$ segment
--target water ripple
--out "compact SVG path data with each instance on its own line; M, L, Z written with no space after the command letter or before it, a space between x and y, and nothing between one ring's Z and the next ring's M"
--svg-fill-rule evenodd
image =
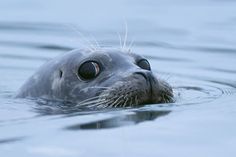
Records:
M0 145L5 144L12 143L24 140L26 138L24 137L10 137L12 138L8 138L0 139Z
M76 124L69 126L68 126L63 129L75 131L78 130L98 129L104 129L113 128L131 125L137 124L142 122L147 121L155 120L156 118L164 116L169 114L172 111L135 111L137 112L130 113L127 115L122 115L105 119L82 124Z
M54 44L43 44L31 42L27 42L15 41L0 41L0 45L8 46L13 47L11 46L16 47L22 47L29 48L33 49L31 48L42 49L51 50L55 50L59 51L59 50L64 52L67 51L72 50L73 48L65 46L58 45Z

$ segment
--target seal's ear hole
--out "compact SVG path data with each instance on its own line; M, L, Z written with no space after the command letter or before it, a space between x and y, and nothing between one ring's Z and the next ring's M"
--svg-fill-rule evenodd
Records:
M137 64L140 68L147 70L149 70L150 72L151 68L149 63L146 59L142 59L138 61Z
M85 62L79 67L78 72L78 77L79 75L81 79L85 80L89 80L93 79L98 76L98 75L100 72L100 67L98 63L94 61L89 61Z
M59 76L61 79L63 75L63 71L61 70L59 70Z

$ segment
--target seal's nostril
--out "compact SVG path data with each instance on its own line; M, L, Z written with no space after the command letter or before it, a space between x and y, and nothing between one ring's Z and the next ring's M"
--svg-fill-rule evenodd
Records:
M135 72L134 74L140 75L144 77L146 81L147 80L148 82L148 77L146 73L142 72Z
M63 71L61 70L59 70L59 76L61 79L63 75Z

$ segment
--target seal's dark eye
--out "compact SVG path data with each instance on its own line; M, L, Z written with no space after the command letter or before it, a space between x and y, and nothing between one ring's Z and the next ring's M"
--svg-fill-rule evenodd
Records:
M137 65L141 68L147 70L151 70L151 68L149 62L145 59L140 59L142 60L138 61Z
M86 61L88 62L83 63L78 70L78 74L81 78L85 80L89 80L95 78L100 72L100 68L97 62L91 61Z

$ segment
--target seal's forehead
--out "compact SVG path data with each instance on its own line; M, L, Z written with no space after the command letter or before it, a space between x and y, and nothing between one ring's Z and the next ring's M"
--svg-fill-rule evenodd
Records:
M137 63L140 59L144 58L142 56L132 53L128 51L124 51L117 49L102 49L94 51L79 50L75 50L68 54L67 53L68 58L64 56L63 59L66 63L67 64L71 64L77 67L77 66L82 64L87 61L92 60L97 61L101 63L108 64L118 64L133 63Z
M102 50L93 52L89 54L89 57L93 58L104 59L115 62L118 61L120 62L125 61L135 62L143 58L142 56L135 54L131 52L127 52L116 49L107 49L109 50L105 49L107 50Z

